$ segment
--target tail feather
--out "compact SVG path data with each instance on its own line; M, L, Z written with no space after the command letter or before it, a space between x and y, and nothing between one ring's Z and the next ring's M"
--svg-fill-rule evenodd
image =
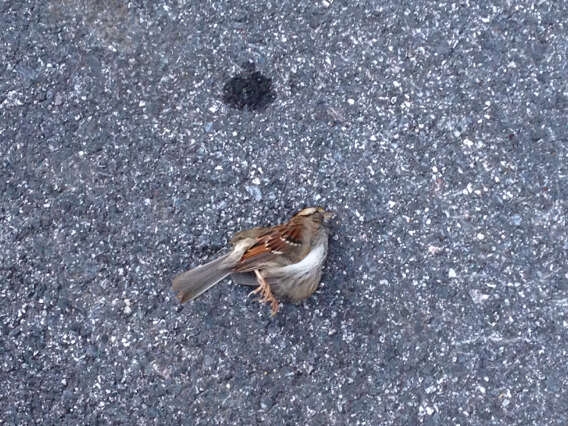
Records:
M172 287L181 303L197 297L222 280L231 272L231 268L226 263L228 255L224 255L210 262L178 275L173 279Z

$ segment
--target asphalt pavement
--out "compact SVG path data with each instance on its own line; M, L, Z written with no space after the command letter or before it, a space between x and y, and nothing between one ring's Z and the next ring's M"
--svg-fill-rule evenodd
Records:
M231 2L164 1L8 0L0 3L0 391L1 424L138 424L568 425L568 9L563 2L337 1ZM277 316L248 296L249 290L226 281L181 307L170 289L172 276L220 253L236 230L279 222L309 204L335 210L329 254L319 291L300 305L283 304Z

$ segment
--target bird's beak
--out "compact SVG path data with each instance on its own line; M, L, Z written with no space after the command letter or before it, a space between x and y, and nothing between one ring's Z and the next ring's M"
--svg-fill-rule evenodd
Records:
M328 220L335 216L335 212L333 211L326 211L323 213L324 219Z

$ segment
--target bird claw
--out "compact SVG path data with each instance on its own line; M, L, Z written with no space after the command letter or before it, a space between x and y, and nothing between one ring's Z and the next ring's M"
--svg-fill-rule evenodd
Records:
M260 303L270 303L271 309L271 316L274 316L278 311L278 302L272 293L269 285L259 271L255 270L255 274L257 278L259 285L256 289L250 292L248 296L260 293L260 297L254 300Z

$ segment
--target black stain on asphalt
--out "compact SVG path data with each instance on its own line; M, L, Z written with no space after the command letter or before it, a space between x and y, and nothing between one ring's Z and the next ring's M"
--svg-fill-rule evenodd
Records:
M241 110L246 107L251 110L263 111L276 97L272 89L272 80L266 77L256 70L254 64L246 64L244 71L228 80L223 87L223 103Z

